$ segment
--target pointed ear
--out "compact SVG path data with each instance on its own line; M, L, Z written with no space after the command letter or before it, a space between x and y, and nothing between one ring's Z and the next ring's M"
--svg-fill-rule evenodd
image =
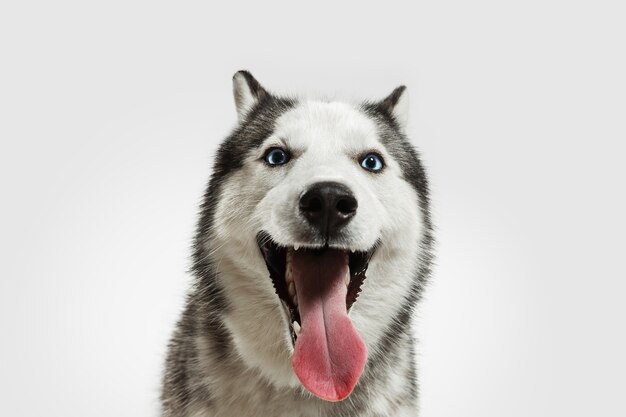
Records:
M399 86L388 96L383 100L379 104L383 111L387 112L398 124L401 130L405 131L408 122L409 110L409 99L407 89L405 86Z
M234 74L233 79L233 91L236 108L238 115L239 123L243 122L248 113L262 100L270 95L248 71L242 70Z

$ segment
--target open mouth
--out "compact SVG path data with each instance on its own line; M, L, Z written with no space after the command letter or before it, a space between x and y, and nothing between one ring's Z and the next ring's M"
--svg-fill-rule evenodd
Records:
M348 316L348 312L358 298L374 248L366 252L345 250L330 247L314 248L279 247L266 233L259 233L257 239L277 295L281 301L288 317L291 337L294 344L293 365L296 374L305 388L318 397L330 401L343 400L351 393L363 370L367 356L365 345Z

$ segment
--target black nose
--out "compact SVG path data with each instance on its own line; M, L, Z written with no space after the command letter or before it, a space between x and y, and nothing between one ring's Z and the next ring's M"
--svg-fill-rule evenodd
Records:
M357 201L349 188L339 183L333 182L321 182L312 185L301 197L299 204L300 210L310 224L319 230L326 237L333 235L355 215L358 205Z

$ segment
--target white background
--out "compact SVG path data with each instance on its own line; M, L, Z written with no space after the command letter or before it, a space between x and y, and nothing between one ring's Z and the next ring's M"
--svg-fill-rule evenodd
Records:
M268 89L284 93L313 93L348 98L382 98L400 83L408 85L412 103L409 133L429 169L438 242L437 265L418 318L422 416L626 416L626 276L625 259L626 19L622 1L476 1L445 0L412 2L385 1L374 7L358 2L296 2L211 5L207 2L107 1L3 2L0 11L0 416L155 416L164 352L191 277L186 273L197 210L210 170L212 152L236 120L230 78L237 69L248 68Z

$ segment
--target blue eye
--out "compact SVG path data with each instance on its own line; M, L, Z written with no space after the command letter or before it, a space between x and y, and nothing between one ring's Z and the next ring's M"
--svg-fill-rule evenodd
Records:
M381 156L375 153L369 153L363 157L360 162L361 167L369 171L374 172L378 172L382 170L384 166L383 160Z
M280 148L270 148L266 153L264 158L267 164L271 166L276 166L286 164L289 160L289 156L286 151Z

